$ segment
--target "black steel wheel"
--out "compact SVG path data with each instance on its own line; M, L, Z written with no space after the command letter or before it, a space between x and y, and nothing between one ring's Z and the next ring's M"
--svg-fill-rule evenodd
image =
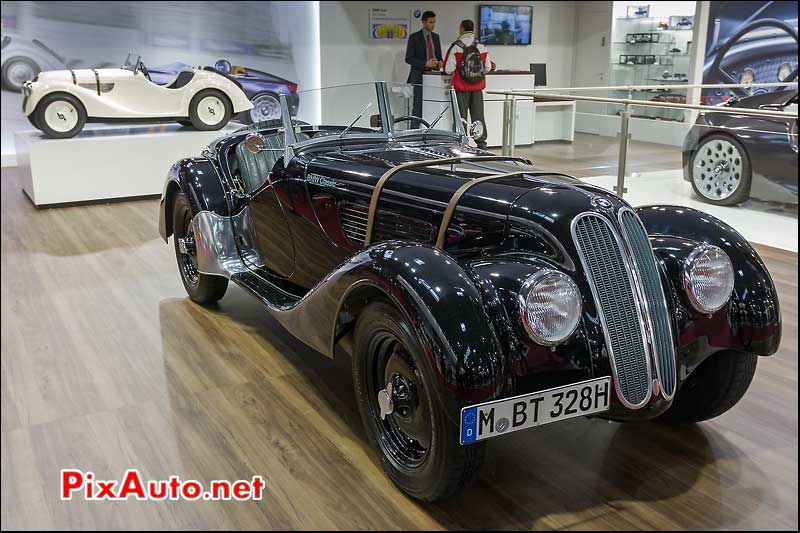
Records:
M185 195L181 191L176 197L173 206L173 238L176 258L182 281L187 293L192 300L203 305L213 304L223 297L227 289L228 279L223 277L204 274L199 271L197 265L197 253L193 226L192 225L193 213Z
M360 313L354 332L353 374L356 396L361 416L371 445L378 453L385 472L400 489L413 497L428 501L440 500L458 492L475 480L483 460L485 444L461 446L459 442L458 427L450 421L436 397L433 371L409 322L395 307L383 302L373 302Z

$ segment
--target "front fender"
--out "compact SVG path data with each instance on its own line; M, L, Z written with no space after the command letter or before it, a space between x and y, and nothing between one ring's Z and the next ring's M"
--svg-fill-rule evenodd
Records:
M672 296L677 315L679 346L682 356L682 373L684 377L708 356L719 351L730 349L767 356L775 353L780 345L782 326L777 290L765 265L756 251L736 230L711 215L690 208L675 206L647 206L636 209L650 236L655 253L666 267L671 283L666 292ZM732 297L727 306L710 316L698 312L689 305L682 283L683 265L690 252L701 243L718 246L729 255L736 275Z
M224 187L214 164L210 159L203 157L194 157L181 160L172 165L167 175L161 196L159 212L159 233L166 242L173 232L172 223L172 208L176 194L182 191L186 196L193 211L196 215L201 211L209 211L222 216L230 216L229 207Z
M378 293L396 305L405 315L417 334L439 387L438 395L450 418L457 422L460 408L467 404L495 398L502 391L505 359L495 326L488 313L481 292L457 261L447 254L431 246L394 241L374 245L356 254L343 263L291 308L277 308L266 302L277 320L294 335L319 351L332 356L337 330L341 324L340 317L355 314L355 308L367 293Z

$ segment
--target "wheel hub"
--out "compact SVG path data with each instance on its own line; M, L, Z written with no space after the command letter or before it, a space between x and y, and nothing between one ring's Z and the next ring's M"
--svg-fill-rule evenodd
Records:
M726 140L720 139L713 139L700 147L694 160L693 171L693 179L698 191L707 198L715 200L722 200L734 194L741 183L742 165L742 155L734 144Z
M416 441L423 447L428 447L430 440L430 421L426 410L421 406L420 393L418 386L418 376L407 360L408 356L399 343L394 346L393 351L387 362L384 373L385 388L378 392L378 403L381 419L394 425L410 438Z

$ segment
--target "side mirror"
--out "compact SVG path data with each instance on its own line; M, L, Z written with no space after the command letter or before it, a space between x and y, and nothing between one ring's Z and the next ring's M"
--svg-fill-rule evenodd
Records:
M382 122L380 114L375 114L370 116L370 127L377 128L383 127L382 126Z
M249 152L253 154L258 154L266 149L266 142L263 137L259 134L254 133L247 135L244 141L245 149Z

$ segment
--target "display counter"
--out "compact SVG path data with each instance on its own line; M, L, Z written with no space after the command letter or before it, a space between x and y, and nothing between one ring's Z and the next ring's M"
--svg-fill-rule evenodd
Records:
M516 104L515 145L530 145L538 141L563 140L572 141L574 136L575 102L571 100L549 100L518 97ZM527 71L496 71L487 74L484 94L485 116L487 132L487 144L491 147L498 147L502 145L503 95L486 94L491 91L522 91L534 88L534 74ZM451 76L441 73L426 73L423 77L423 118L435 118L441 110L449 101L448 92L451 85Z

